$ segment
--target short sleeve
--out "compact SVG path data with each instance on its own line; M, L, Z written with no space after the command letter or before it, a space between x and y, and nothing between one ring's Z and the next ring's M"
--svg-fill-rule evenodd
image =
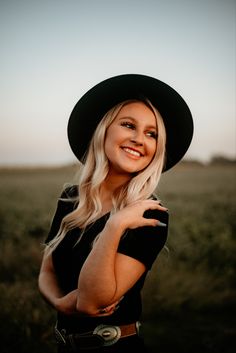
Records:
M167 239L169 218L168 212L164 211L156 210L149 210L144 213L144 217L149 218L154 218L166 224L166 227L160 226L155 227L151 226L140 227L135 229L129 229L121 239L118 249L118 252L126 255L136 259L143 263L146 267L147 270L150 270L155 260L165 244Z
M73 198L77 196L78 194L77 188L74 184L73 186L67 187L61 194L58 200L56 210L52 219L52 220L49 232L45 241L45 243L47 243L53 239L57 234L60 228L61 222L64 217L69 213L73 211L74 207L74 205ZM69 199L72 198L72 200Z

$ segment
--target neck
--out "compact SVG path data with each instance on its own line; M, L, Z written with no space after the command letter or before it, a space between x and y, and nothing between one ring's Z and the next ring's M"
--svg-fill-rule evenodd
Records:
M132 176L130 173L126 174L121 174L113 173L110 171L107 176L103 184L107 191L111 193L112 194L120 187L128 182L132 177Z
M128 176L113 174L113 176L110 172L102 184L100 189L100 193L103 207L103 212L108 212L111 210L112 206L112 197L116 190L120 187L125 184L129 181L131 177L130 174Z

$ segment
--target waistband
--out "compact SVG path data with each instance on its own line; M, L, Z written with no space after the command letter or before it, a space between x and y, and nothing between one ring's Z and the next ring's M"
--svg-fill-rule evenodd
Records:
M105 346L109 346L115 344L120 339L134 335L137 335L139 332L140 322L137 322L125 325L115 326L117 325L99 325L92 331L87 332L83 333L67 333L65 329L58 329L56 324L54 331L55 333L56 342L61 345L68 346L72 351L76 351L78 348L83 349L93 349Z

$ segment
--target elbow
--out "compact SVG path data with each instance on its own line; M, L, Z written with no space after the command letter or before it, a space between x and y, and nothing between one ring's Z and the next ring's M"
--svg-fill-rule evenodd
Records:
M81 314L84 315L92 316L97 314L99 310L98 309L95 305L92 304L85 300L78 299L76 305L76 311Z

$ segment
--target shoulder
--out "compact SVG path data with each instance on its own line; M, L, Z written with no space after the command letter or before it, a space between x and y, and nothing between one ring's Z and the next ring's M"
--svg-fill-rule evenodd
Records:
M67 184L63 189L58 200L58 206L60 209L64 209L66 212L66 213L70 212L75 208L79 201L79 198L78 185L71 184Z
M68 185L63 188L63 189L57 202L57 206L52 220L50 229L47 237L45 243L47 243L53 239L57 234L60 228L63 218L68 214L73 211L76 205L76 201L78 200L78 187L75 185Z
M77 199L79 195L78 189L78 185L71 184L67 184L64 188L61 194L60 199L62 201L73 199Z

